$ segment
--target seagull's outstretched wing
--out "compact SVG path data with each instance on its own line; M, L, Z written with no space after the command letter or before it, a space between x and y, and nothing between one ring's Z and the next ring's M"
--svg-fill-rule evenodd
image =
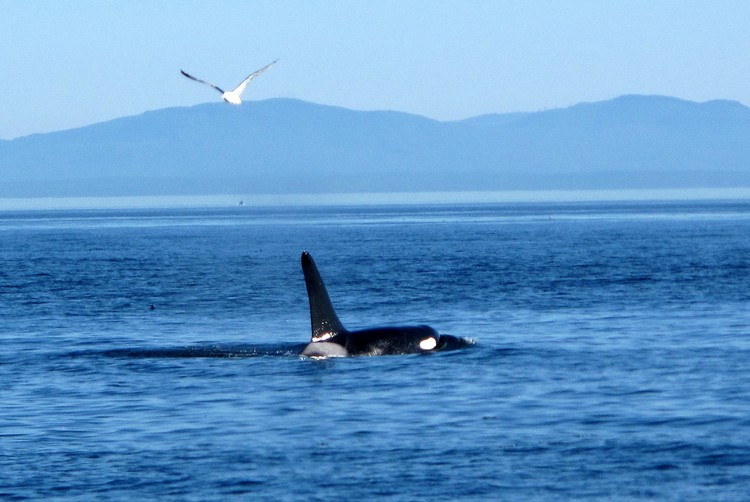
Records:
M232 92L238 94L238 95L242 93L250 81L254 78L262 73L279 60L277 59L260 69L254 72L244 79Z
M202 83L211 87L215 89L223 95L225 91L217 86L211 83L197 78L189 74L182 70L180 70L183 75L188 78L195 81Z

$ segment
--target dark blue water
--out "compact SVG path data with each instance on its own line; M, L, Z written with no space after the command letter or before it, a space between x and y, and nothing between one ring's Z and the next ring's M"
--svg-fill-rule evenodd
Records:
M256 208L0 213L0 498L11 500L228 500L542 500L601 499L746 500L750 486L750 202L724 203L555 204L267 209ZM313 253L343 322L350 328L393 323L428 323L444 333L476 339L476 345L460 351L423 355L308 360L295 354L310 337L307 298L298 259L302 249Z

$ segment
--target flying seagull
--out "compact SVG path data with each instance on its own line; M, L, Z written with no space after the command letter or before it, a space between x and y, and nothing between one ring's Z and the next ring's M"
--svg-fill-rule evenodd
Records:
M215 89L221 93L223 100L231 104L237 105L241 105L241 95L251 80L266 70L278 61L278 59L251 74L246 78L234 89L230 91L225 91L219 87L209 82L197 78L189 74L182 70L180 70L183 75L188 78L207 85Z

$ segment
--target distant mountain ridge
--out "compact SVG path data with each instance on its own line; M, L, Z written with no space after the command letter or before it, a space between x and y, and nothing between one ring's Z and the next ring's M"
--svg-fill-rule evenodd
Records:
M383 111L359 111L289 99L269 99L232 107L219 103L158 110L64 131L34 135L0 142L0 197L159 195L427 191L664 188L717 188L750 186L750 108L736 102L719 100L699 103L661 96L628 95L607 101L577 104L568 108L526 113L485 115L458 121L442 122L407 113Z

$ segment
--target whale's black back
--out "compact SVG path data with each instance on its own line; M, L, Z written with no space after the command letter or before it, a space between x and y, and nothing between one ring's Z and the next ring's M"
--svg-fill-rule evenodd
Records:
M303 252L301 259L309 300L312 332L311 341L300 354L313 357L410 354L430 352L438 350L450 350L466 346L467 341L448 335L442 335L430 326L423 325L413 326L394 326L371 328L352 331L346 330L336 314L325 286L313 259L308 252Z

